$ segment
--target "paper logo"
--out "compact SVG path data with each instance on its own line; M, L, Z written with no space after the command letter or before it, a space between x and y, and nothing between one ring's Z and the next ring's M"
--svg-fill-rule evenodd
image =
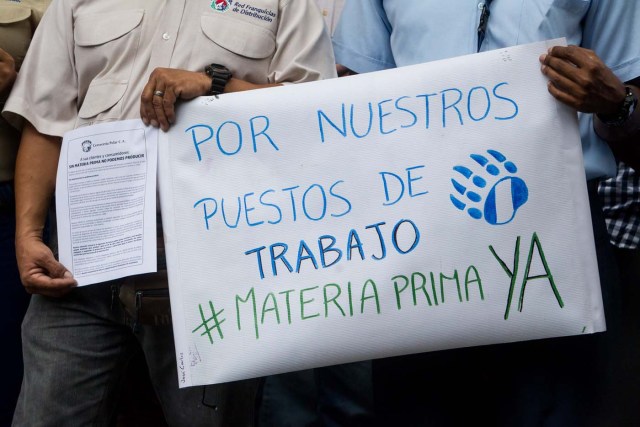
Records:
M92 142L90 140L86 140L81 143L83 153L84 152L88 152L91 150L92 146Z
M213 0L211 3L211 8L219 12L226 12L232 4L232 0Z

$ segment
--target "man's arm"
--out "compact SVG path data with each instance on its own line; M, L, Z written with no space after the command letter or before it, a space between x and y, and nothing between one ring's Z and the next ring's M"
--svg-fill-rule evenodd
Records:
M632 113L623 124L615 126L611 126L602 122L597 115L594 119L594 130L602 139L608 142L616 158L620 159L636 171L640 171L640 104L636 104L635 108ZM626 84L634 94L636 100L640 99L640 77L638 77L626 83Z
M626 96L626 86L630 87L637 97L640 96L640 77L623 84L593 51L575 46L556 46L548 50L547 54L541 56L542 71L549 79L549 92L558 100L582 112L594 114L594 131L609 144L617 158L637 169L640 168L640 109L636 108L626 121L616 126L608 126L598 117L616 115Z
M141 118L145 124L160 128L166 132L175 120L175 103L178 99L187 100L207 94L211 87L211 78L204 73L177 69L157 68L151 74L149 80L143 90L141 98ZM255 84L232 77L225 87L225 93L277 86L281 84ZM153 95L157 91L163 92L163 96Z
M23 130L17 161L15 179L16 205L16 254L22 282L28 293L57 297L66 294L77 284L69 271L55 259L50 249L43 243L42 236L48 209L54 193L57 167L61 144L61 138L39 133L28 121Z

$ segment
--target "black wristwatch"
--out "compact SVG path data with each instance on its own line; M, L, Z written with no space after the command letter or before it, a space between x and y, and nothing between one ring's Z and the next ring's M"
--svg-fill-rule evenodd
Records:
M637 107L638 99L630 87L626 85L626 94L624 100L619 109L615 114L609 115L604 115L598 114L598 118L606 125L610 127L622 126L633 113Z
M212 80L210 89L207 95L212 96L210 95L216 96L223 93L226 85L232 76L232 74L228 68L223 65L217 64L210 64L205 67L205 72Z

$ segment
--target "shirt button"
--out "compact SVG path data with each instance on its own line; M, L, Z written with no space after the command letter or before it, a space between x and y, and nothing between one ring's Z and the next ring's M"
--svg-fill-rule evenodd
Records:
M483 9L485 5L482 1L481 3L478 3L478 9Z
M162 36L163 40L169 40L170 36L169 33L164 33Z

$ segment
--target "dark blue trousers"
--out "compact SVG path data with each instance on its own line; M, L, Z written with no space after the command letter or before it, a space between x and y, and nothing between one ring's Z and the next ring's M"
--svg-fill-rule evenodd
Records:
M618 272L609 241L599 200L596 193L597 182L589 182L591 209L608 332L603 333L443 351L373 361L375 407L381 425L422 426L456 426L467 425L518 426L598 427L610 425L616 386L611 371L617 360L616 337L620 328L620 305Z
M0 338L3 345L3 378L0 390L0 426L10 426L22 379L23 368L20 327L29 302L29 295L24 289L20 281L16 262L15 245L15 213L13 187L11 183L0 183L0 332Z

